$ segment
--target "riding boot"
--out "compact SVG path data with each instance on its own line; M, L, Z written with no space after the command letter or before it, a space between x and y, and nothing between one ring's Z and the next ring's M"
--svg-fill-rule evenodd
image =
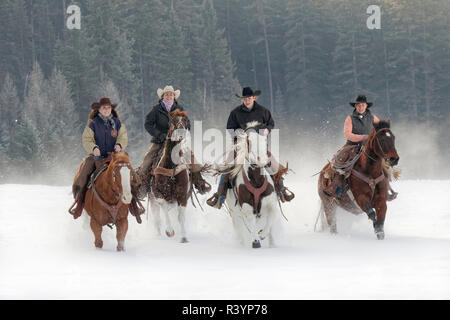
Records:
M202 176L199 170L198 172L191 172L194 186L198 190L200 194L204 194L209 192L211 190L211 186Z
M71 207L69 208L68 212L74 216L74 219L77 219L82 213L84 206L85 194L87 190L87 185L91 175L95 169L95 163L94 156L91 154L83 160L79 166L72 186L72 190L73 196L75 200Z
M86 188L83 188L77 192L76 193L74 202L70 208L69 208L68 212L73 215L74 219L76 219L81 216L83 208L84 208L84 203Z
M219 210L223 204L224 203L226 198L227 188L228 174L222 174L222 175L219 182L218 190L211 198L207 199L206 203L212 207L217 207ZM220 197L220 202L219 200Z
M293 193L284 186L284 182L283 175L287 173L289 169L280 164L274 156L268 151L269 160L269 164L265 167L267 171L271 176L274 183L275 190L277 194L279 199L283 202L287 201L291 201L296 195Z
M288 201L288 202L292 200L295 196L295 194L293 193L284 186L284 179L282 178L277 179L273 174L272 176L271 176L273 180L275 185L275 189L279 199L284 203L284 202Z
M344 189L344 176L336 172L333 180L331 184L332 190L332 195L336 197L336 199L341 200L343 195Z
M139 177L141 181L141 185L140 186L137 194L139 198L145 197L151 190L151 180L152 176L151 171L155 163L157 163L159 154L163 146L163 144L151 143L147 152L145 155L142 163L136 171L136 172Z

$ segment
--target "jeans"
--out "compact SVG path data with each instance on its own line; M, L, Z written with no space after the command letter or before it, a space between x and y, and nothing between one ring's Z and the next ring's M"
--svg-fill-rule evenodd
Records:
M220 190L222 185L223 185L225 180L227 176L227 174L222 174L220 178L219 183L218 190ZM221 195L220 199L220 203L221 205L225 202L226 194L226 193L222 195Z

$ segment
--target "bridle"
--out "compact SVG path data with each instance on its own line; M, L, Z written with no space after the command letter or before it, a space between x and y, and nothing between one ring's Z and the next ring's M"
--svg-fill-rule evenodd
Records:
M376 140L377 145L382 154L381 157L376 151L374 147L373 149L374 153L379 157L387 161L387 157L382 147L378 136L379 134L384 132L389 133L393 138L394 136L389 128L382 128L376 132L374 138L372 139ZM376 159L375 159L369 155L366 151L367 147L367 143L364 148L364 152L366 156L370 158L371 160L376 161Z

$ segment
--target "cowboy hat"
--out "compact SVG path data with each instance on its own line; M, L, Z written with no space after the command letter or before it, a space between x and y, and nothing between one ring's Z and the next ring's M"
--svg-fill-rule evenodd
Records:
M356 104L361 103L366 103L368 108L372 106L373 103L371 102L367 102L367 99L365 95L358 95L354 102L349 102L349 104L353 107L355 107Z
M244 87L242 91L242 96L235 94L238 98L242 98L254 96L258 96L262 93L261 92L260 90L256 90L254 91L249 87Z
M107 97L103 97L97 102L92 103L91 108L91 109L95 110L100 108L103 105L110 105L112 109L114 109L116 108L118 104L112 104L110 99Z
M157 88L157 94L160 100L162 98L165 93L169 92L173 92L175 95L175 99L179 99L178 98L180 95L180 90L173 90L175 89L171 86L165 86L164 89Z

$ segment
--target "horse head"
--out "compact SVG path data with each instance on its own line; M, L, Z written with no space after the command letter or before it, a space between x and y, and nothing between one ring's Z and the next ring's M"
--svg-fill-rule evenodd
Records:
M112 188L117 198L117 200L121 199L124 204L130 204L132 198L131 189L131 172L132 170L128 153L112 153L112 159L109 165L108 170L112 180L111 183Z
M250 163L255 165L259 167L263 167L268 164L269 160L268 153L268 145L267 136L263 134L258 130L260 123L258 122L252 122L248 123L245 131L247 135L248 147L248 159Z
M374 122L374 128L369 136L367 144L369 149L373 150L374 153L379 157L384 159L390 166L394 166L398 164L399 160L399 156L396 149L395 144L395 137L390 128L391 124L389 120L381 120L376 125Z
M169 137L171 141L180 141L186 137L189 125L189 122L187 116L187 112L178 110L169 113L169 128L168 137Z

